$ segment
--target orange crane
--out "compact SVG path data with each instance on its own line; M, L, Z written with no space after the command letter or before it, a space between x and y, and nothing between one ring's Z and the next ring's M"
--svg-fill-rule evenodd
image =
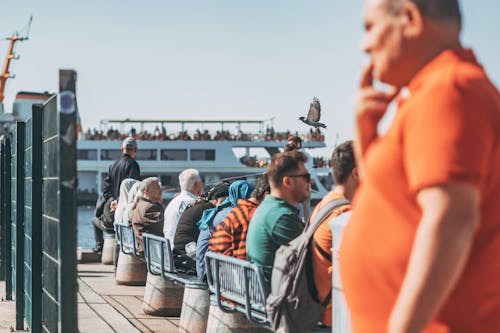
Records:
M14 55L14 47L16 42L28 40L28 37L31 25L32 19L32 15L27 26L27 31L25 36L20 36L17 31L10 37L4 38L10 41L6 57L5 58L4 65L1 73L0 74L0 103L2 103L5 97L4 93L6 84L6 82L9 78L13 78L16 76L9 73L9 68L12 60L17 60L21 57Z

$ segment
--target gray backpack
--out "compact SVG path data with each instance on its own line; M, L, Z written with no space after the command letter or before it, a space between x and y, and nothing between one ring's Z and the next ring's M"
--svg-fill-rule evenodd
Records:
M331 298L331 291L324 300L318 300L312 272L310 244L314 233L321 224L331 213L335 209L350 203L347 199L339 199L331 202L322 207L300 236L286 244L281 246L276 253L271 278L271 291L267 299L266 305L267 315L273 329L280 332L298 333L307 332L314 328Z

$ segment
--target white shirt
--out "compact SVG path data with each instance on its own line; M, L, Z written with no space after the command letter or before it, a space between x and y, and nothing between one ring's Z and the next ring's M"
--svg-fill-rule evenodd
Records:
M181 216L184 211L190 203L194 202L198 198L193 193L183 190L174 198L170 202L165 209L164 216L164 237L169 240L172 248L173 248L174 244L174 239L178 223Z

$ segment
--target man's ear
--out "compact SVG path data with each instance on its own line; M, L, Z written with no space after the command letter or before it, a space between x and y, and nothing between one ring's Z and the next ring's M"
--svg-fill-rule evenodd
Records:
M402 4L402 7L399 16L402 24L403 30L403 34L406 38L410 39L414 39L419 37L423 33L424 25L424 18L420 10L416 4L410 1L407 1Z
M354 179L358 181L359 180L359 176L357 167L354 167L351 172L351 176L352 175Z
M290 177L286 176L284 176L281 183L282 183L282 188L286 188L290 187L291 181Z

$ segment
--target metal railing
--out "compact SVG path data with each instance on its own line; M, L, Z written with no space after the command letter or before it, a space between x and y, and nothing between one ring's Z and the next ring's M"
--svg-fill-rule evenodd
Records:
M266 325L268 324L266 309L266 300L269 294L269 288L265 282L264 275L262 269L259 265L244 260L208 251L205 258L206 262L207 278L210 292L215 294L218 307L225 312L232 312L239 311L246 315L248 320L257 324Z
M201 289L207 289L208 287L206 283L198 278L195 274L190 274L181 268L177 269L175 266L175 261L173 252L169 240L162 237L147 233L143 233L144 253L148 268L148 272L154 275L160 275L164 278L190 288Z
M6 284L8 298L12 293L16 301L16 330L23 330L25 320L31 332L77 332L76 281L76 195L77 191L76 168L76 111L75 88L76 72L63 69L60 73L60 111L58 111L57 96L53 96L43 104L34 104L32 110L32 117L25 122L18 122L12 134L12 140L3 138L1 148L1 181L0 185L2 250L1 255L5 262L5 275L11 281Z

